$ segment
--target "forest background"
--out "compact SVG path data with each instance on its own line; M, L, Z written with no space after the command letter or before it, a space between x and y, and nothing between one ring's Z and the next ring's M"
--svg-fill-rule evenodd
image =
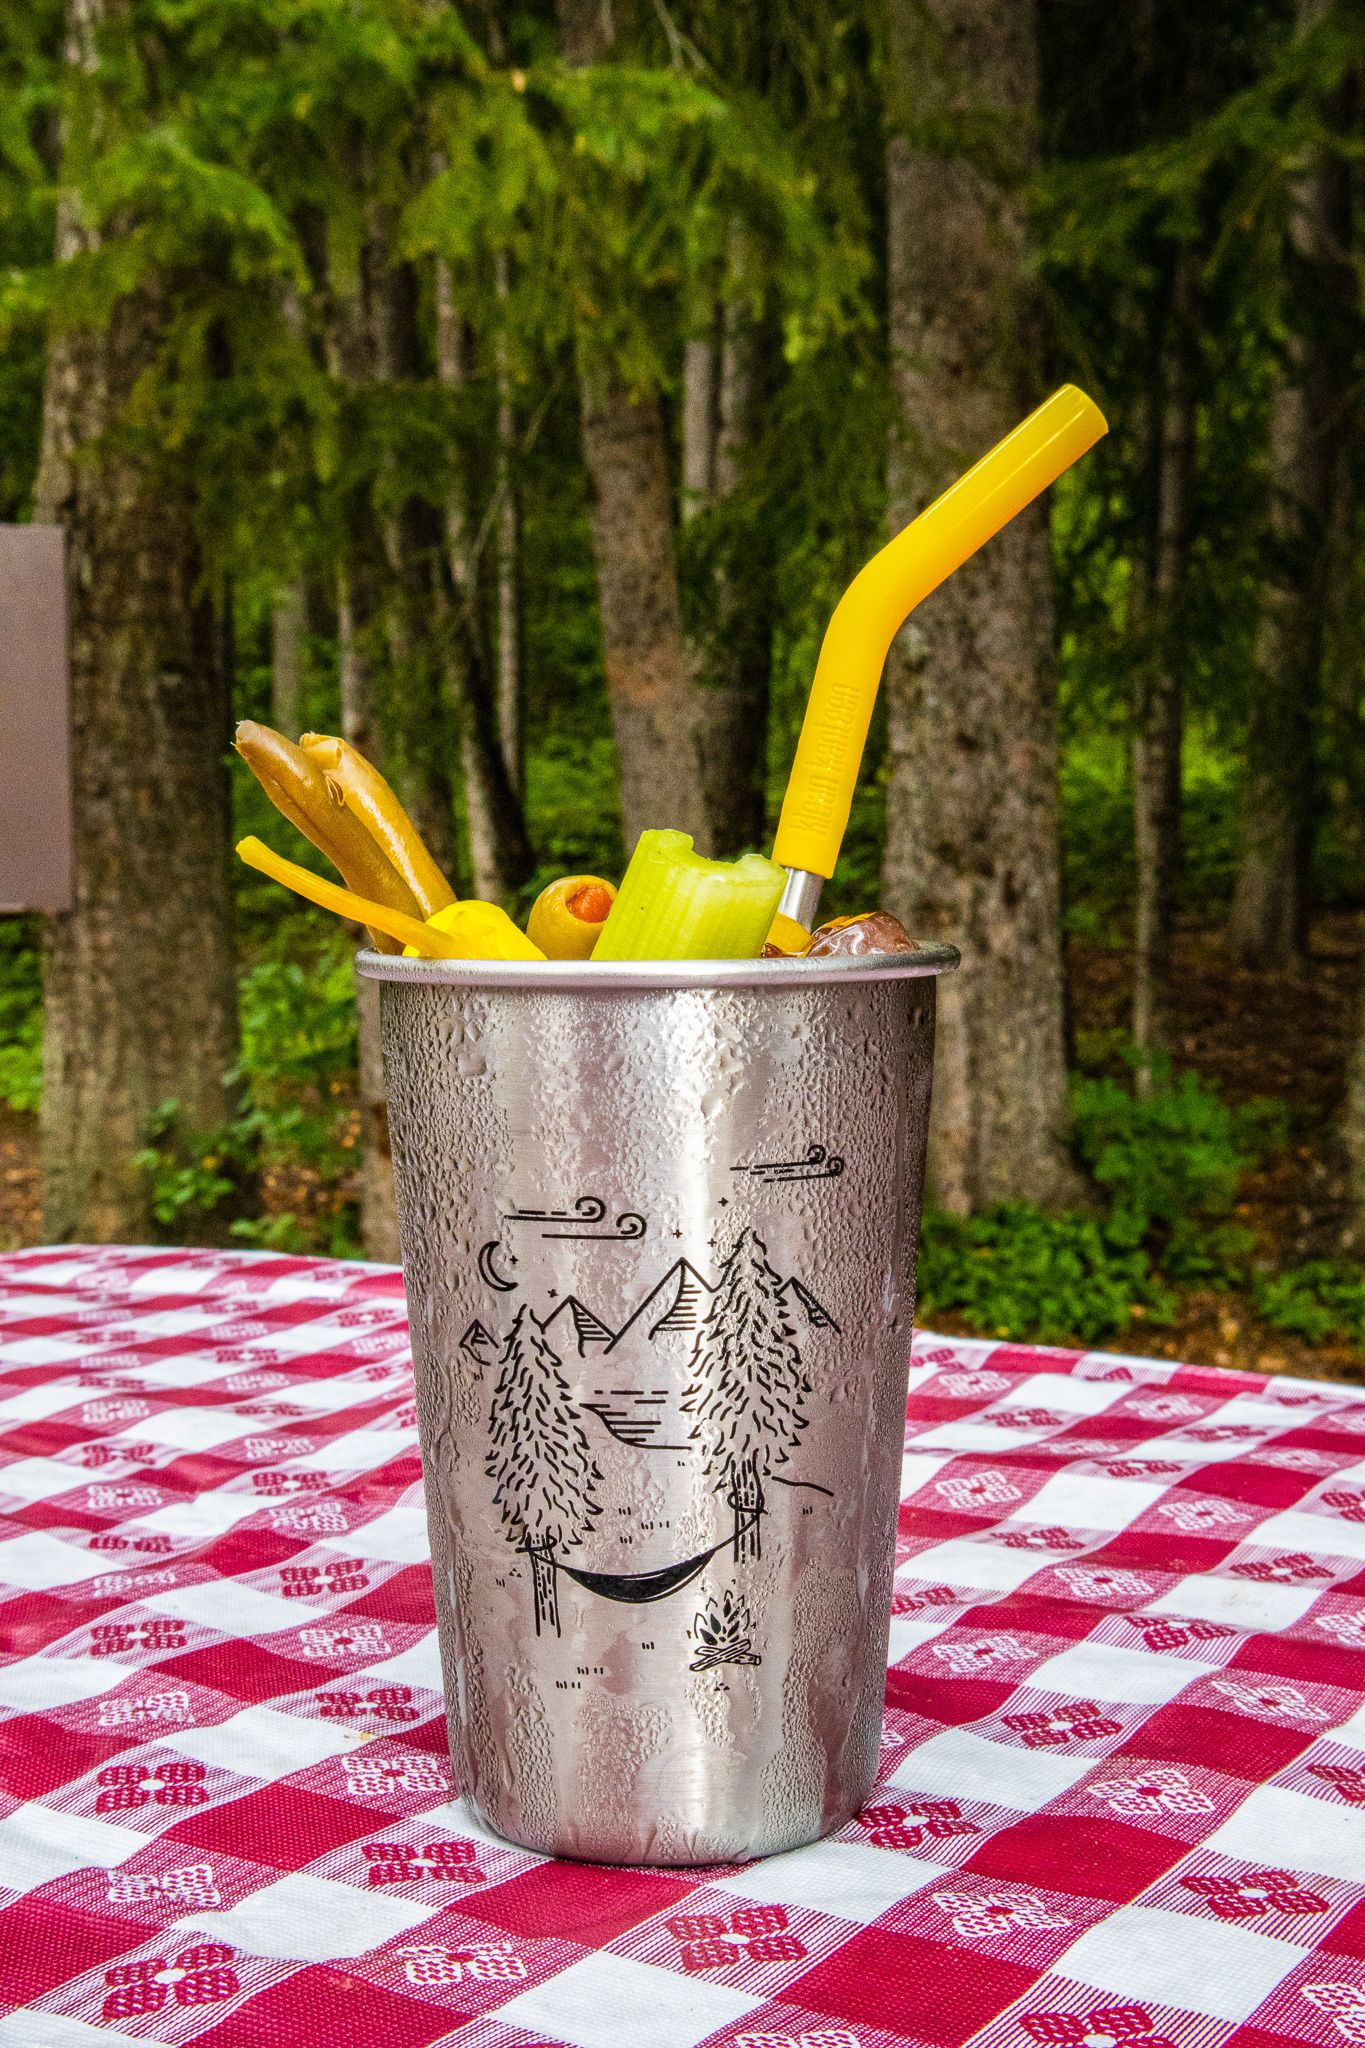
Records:
M372 1014L356 1005L347 935L230 862L241 829L302 855L227 748L234 716L345 733L384 765L457 885L522 909L559 872L616 873L642 824L681 825L717 854L768 842L825 620L859 564L1057 383L1071 377L1100 399L1113 431L1078 471L923 607L896 642L828 915L885 903L920 936L953 938L967 963L943 994L920 1320L994 1336L1091 1343L1365 1378L1365 1168L1362 302L1365 6L1353 0L760 0L33 0L0 16L0 518L63 523L70 567L78 886L72 913L0 920L0 1241L150 1238L395 1257L391 1180Z

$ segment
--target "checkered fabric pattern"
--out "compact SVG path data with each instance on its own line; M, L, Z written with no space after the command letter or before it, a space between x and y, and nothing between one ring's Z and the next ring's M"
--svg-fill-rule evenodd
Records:
M448 1779L401 1281L391 1269L240 1254L60 1249L0 1260L0 1807L0 2048L140 2042L212 2048L870 2048L1192 2048L1365 2045L1365 1393L1131 1359L919 1338L912 1375L881 1782L859 1820L818 1846L755 1864L693 1872L606 1870L543 1860L488 1835Z

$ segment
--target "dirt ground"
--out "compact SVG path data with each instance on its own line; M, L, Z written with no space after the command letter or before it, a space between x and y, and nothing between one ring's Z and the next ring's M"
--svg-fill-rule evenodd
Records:
M1316 918L1303 973L1269 975L1241 968L1231 957L1221 929L1186 926L1177 936L1172 962L1171 1003L1177 1065L1190 1065L1236 1103L1255 1097L1277 1097L1291 1106L1291 1144L1264 1169L1247 1177L1236 1221L1256 1232L1259 1251L1277 1265L1348 1254L1345 1166L1335 1141L1334 1124L1343 1102L1347 1062L1355 1030L1365 936L1365 919L1359 912L1329 912ZM1365 1384L1365 1356L1349 1345L1311 1345L1265 1324L1246 1299L1215 1290L1190 1290L1174 1325L1130 1338L1131 1349L1252 1370L1339 1378ZM1124 1028L1130 996L1130 962L1126 953L1071 942L1067 966L1075 1030Z
M1236 1101L1270 1095L1290 1104L1292 1137L1288 1148L1246 1182L1237 1220L1256 1233L1261 1253L1278 1264L1351 1253L1346 1224L1344 1167L1332 1131L1343 1098L1346 1064L1354 1031L1365 941L1365 914L1332 911L1316 918L1304 972L1266 976L1233 963L1220 930L1188 924L1176 936L1171 991L1177 1065L1191 1065ZM1315 1346L1269 1327L1243 1297L1209 1289L1186 1292L1175 1324L1145 1330L1138 1324L1123 1345L1159 1357L1365 1383L1365 1354L1343 1344ZM1131 967L1126 952L1072 940L1067 963L1073 1027L1077 1033L1123 1031L1127 1022ZM0 1248L41 1241L35 1120L0 1108ZM307 1210L310 1192L293 1171L266 1183L265 1205L274 1212Z
M21 1116L0 1103L0 1248L13 1248L41 1241L41 1216L37 1151L36 1118Z

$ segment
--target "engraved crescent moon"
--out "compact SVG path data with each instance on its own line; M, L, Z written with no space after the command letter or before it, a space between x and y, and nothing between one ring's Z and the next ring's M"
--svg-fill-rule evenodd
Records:
M487 1242L480 1249L477 1262L480 1275L489 1287L499 1292L510 1292L516 1288L517 1282L505 1278L498 1273L494 1261L494 1256L499 1247L499 1241L495 1239Z

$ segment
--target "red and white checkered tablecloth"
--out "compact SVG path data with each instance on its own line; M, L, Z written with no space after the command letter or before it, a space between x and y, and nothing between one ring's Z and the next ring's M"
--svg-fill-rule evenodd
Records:
M241 1254L58 1249L0 1260L0 1807L0 2048L155 2042L217 2048L564 2048L958 2048L1276 2048L1276 2043L1365 2044L1365 1392L1126 1359L919 1338L912 1380L881 1784L864 1814L830 1841L762 1863L696 1872L609 1870L544 1860L488 1835L448 1779L401 1281L392 1269Z

